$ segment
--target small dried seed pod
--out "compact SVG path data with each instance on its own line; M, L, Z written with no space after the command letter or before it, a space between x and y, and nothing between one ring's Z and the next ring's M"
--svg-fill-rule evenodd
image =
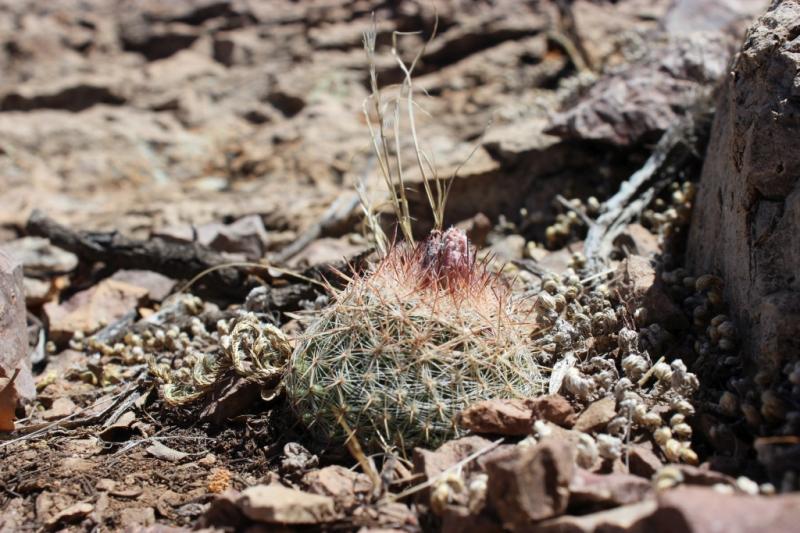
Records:
M693 405L688 400L682 399L677 399L671 402L670 407L675 411L685 416L691 416L695 414L695 409Z
M695 466L699 464L699 458L695 452L689 447L685 446L680 449L679 454L681 461L691 465Z
M679 413L675 413L670 419L670 426L673 427L679 424L681 424L685 422L685 415Z
M661 447L667 460L671 462L676 462L680 461L681 457L680 453L682 448L681 444L678 440L674 439L670 439Z
M556 312L561 313L565 309L567 304L567 300L564 295L559 293L554 295L553 298L555 304L555 308Z
M660 491L672 488L680 484L685 480L682 472L678 468L668 465L658 471L654 477L654 484L657 491Z
M715 275L705 274L698 277L695 281L694 287L698 291L703 291L708 290L712 288L721 288L723 285L723 280Z
M612 419L607 425L606 430L609 435L618 436L622 436L626 434L626 430L628 427L629 423L627 418L623 416L619 416Z
M672 433L671 429L665 426L657 428L653 433L653 437L656 443L663 447L672 437Z
M591 436L585 433L580 433L578 437L578 442L576 446L577 450L577 455L576 460L578 465L584 468L590 468L598 460L599 454L596 442Z
M734 341L729 338L724 337L719 340L718 345L721 350L726 351L731 351L735 349L736 345Z
M670 367L670 365L664 362L660 362L654 365L653 371L653 375L660 381L667 382L671 381L672 377L672 370Z
M759 485L754 481L744 476L741 476L736 479L736 487L742 492L749 495L754 496L759 495Z
M621 439L605 434L599 434L596 439L599 456L605 459L613 460L619 458L622 454L623 443Z
M761 414L754 404L748 403L742 403L740 408L747 424L752 428L757 428L761 425L762 421Z
M775 423L782 422L786 417L787 408L785 403L773 390L767 390L761 393L761 403L762 401L761 413L768 422Z
M732 339L736 338L736 330L735 326L732 321L728 320L723 322L717 326L717 330L720 336Z
M725 391L721 396L718 404L721 412L727 416L732 417L736 416L739 411L738 399L736 395L729 391Z
M552 295L545 291L543 291L538 294L538 297L536 303L537 310L538 309L546 312L555 311L556 307L556 303Z
M692 427L685 423L680 423L673 426L672 429L673 434L678 438L684 440L690 439L692 435Z

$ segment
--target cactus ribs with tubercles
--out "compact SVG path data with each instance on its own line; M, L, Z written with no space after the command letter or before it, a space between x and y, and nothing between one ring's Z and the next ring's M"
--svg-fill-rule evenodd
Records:
M515 298L505 281L487 269L485 262L477 261L475 253L463 231L453 228L443 231L435 230L417 246L398 243L369 272L355 277L344 289L333 294L333 304L310 326L291 356L285 380L286 391L296 415L322 444L341 444L352 434L371 450L394 446L405 449L418 445L432 446L458 434L457 414L472 402L492 398L532 397L543 392L547 379L528 341L535 328L534 315L527 301Z

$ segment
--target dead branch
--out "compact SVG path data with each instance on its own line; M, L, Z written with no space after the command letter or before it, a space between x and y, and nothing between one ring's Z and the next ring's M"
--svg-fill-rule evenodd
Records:
M679 175L699 164L703 155L708 136L712 114L708 106L700 105L701 110L687 116L664 133L650 156L643 166L621 184L618 192L602 204L600 216L590 224L584 247L588 268L593 271L601 271L613 248L613 243L617 236L650 205L654 198L661 192Z
M74 231L54 221L36 209L31 215L25 228L29 235L46 237L55 245L76 254L82 260L92 262L101 262L110 270L128 269L138 269L154 271L174 278L183 279L194 276L211 268L218 267L231 262L222 255L198 243L181 243L169 242L159 238L142 241L128 238L116 232L94 232ZM232 268L219 268L208 274L206 285L217 293L233 296L246 294L247 290L246 284L247 272Z

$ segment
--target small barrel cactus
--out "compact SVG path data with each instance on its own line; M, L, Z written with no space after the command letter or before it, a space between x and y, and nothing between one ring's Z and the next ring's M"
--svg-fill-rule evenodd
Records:
M371 271L352 280L346 288L334 295L334 304L318 319L312 323L291 356L284 383L294 411L319 442L342 444L351 430L362 444L372 451L392 444L404 450L416 445L432 446L457 434L456 414L475 401L493 398L529 397L542 393L547 379L528 341L535 327L532 310L513 297L505 283L477 260L465 234L456 228L434 232L416 247L397 245Z

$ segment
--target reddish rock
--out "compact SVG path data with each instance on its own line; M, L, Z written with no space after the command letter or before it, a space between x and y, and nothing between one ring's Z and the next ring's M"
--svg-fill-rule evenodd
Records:
M583 469L577 469L569 485L570 498L569 503L570 509L596 506L603 507L612 507L640 502L649 496L653 490L650 482L634 475L619 473L615 473L602 475L593 473Z
M688 327L688 321L685 315L678 306L668 295L664 290L661 282L656 280L656 271L649 259L636 255L631 255L621 262L617 270L617 276L625 298L632 304L645 310L644 324L656 322L663 324L671 329L680 329Z
M28 399L35 397L35 391L28 354L28 336L23 279L23 266L16 260L0 250L0 378L11 378L15 372L19 371L14 382L4 383L0 390L0 410L8 415L12 415L16 405L17 397ZM7 427L13 422L5 415L6 423L0 423L0 427Z
M647 533L648 531L644 526L644 522L656 509L657 505L654 499L581 516L563 516L538 523L530 529L531 533Z
M309 524L317 524L331 521L336 517L334 502L332 498L291 489L276 484L271 485L258 485L247 488L241 494L237 500L237 504L244 515L254 521L270 524L290 524L294 525Z
M797 97L800 80L800 58L797 53L797 22L800 17L800 0L772 1L766 13L753 23L721 89L695 204L703 208L694 210L688 239L687 260L696 274L717 273L725 280L724 294L737 325L745 353L752 358L751 371L782 369L798 352L800 333L800 278L797 274L800 261L800 153L797 149L797 118L800 113L800 101Z
M533 420L544 420L565 428L569 428L573 427L576 421L576 415L574 410L570 403L562 396L558 394L550 394L529 400L529 405L533 416Z
M614 240L614 245L622 249L627 249L629 253L646 258L650 258L659 253L660 249L658 237L639 223L634 223L627 226L626 230Z
M616 415L616 402L613 397L608 396L590 404L584 411L579 414L574 426L575 430L583 432L590 432L602 430Z
M767 532L772 533L796 533L800 519L800 495L796 494L767 497L750 496L735 494L722 494L710 488L682 487L661 493L658 497L658 509L647 521L647 531L654 533L673 533L677 531L696 533L714 532L735 533Z
M176 281L159 273L145 270L119 270L110 279L147 290L147 298L152 301L156 302L160 302L166 298L172 291L176 284Z
M515 436L528 435L532 430L533 414L526 399L493 399L476 403L470 406L459 415L459 424L464 428L475 433Z
M364 500L373 488L368 476L337 465L333 465L306 473L301 480L310 493L333 497L338 509L349 509L353 507L360 501Z
M649 479L664 465L654 452L651 446L643 445L634 445L629 448L628 455L629 468L631 473L638 476Z
M441 533L501 533L504 531L502 527L494 518L484 513L475 514L470 512L466 507L460 506L448 506L442 517L442 522Z
M566 399L557 394L531 399L495 399L478 402L470 406L459 415L459 422L462 427L476 433L515 436L523 436L531 433L533 422L537 420L542 420L554 423L564 427L571 427L575 421L575 413L572 407Z
M92 333L103 327L112 323L120 318L128 312L135 309L148 293L146 289L111 279L107 279L88 289L75 294L68 300L62 303L50 302L43 307L47 316L50 328L50 336L58 341L66 341L77 331Z
M413 453L414 473L423 474L426 480L432 479L460 461L472 454L486 448L493 443L489 440L476 436L469 436L447 442L434 451L419 448L415 448Z
M486 463L488 477L488 502L501 519L504 527L513 531L528 531L534 522L560 515L566 510L569 499L569 483L573 473L573 449L568 443L547 440L534 447L515 447L504 452Z

